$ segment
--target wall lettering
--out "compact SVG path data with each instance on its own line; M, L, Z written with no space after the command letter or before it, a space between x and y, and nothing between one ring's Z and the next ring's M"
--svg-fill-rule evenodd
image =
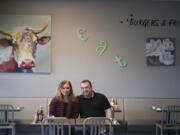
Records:
M133 17L133 14L130 14L130 17L126 19L126 21L129 25L130 26L141 26L146 28L147 27L180 27L180 20L171 18L172 19L157 19L159 18L154 19L150 18L151 19L147 18L137 18ZM122 20L120 20L121 25L123 23L125 22Z
M107 48L107 42L103 40L102 40L98 43L103 45L99 46L97 46L96 49L96 51L100 57L103 53L104 53Z
M103 40L100 40L99 43L100 45L96 47L96 52L97 52L99 56L104 55L102 54L106 51L107 47L107 42ZM86 39L83 35L84 32L86 32L86 29L82 27L80 27L77 31L77 36L80 40L85 41L89 39L87 37ZM121 66L119 67L126 67L127 66L127 62L125 60L124 61L120 55L120 57L116 56L115 57L115 62Z
M127 62L125 60L124 61L120 55L120 57L116 56L115 57L115 61L118 65L119 64L120 67L126 67L127 66Z
M86 36L85 38L83 34L86 32L86 29L82 27L81 27L79 28L78 28L77 32L77 36L80 40L85 41L89 40L88 39Z

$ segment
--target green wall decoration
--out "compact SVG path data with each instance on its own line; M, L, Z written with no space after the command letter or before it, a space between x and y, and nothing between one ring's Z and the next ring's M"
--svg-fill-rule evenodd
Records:
M100 40L99 43L100 45L96 47L96 53L98 53L98 56L102 56L103 54L107 49L107 42L104 40ZM83 27L79 27L77 31L77 36L80 40L85 41L89 40L88 39L87 37L84 37L84 33L88 31L84 28ZM122 60L122 56L118 57L120 56L115 56L114 59L115 57L115 62L122 68L127 67L127 63L123 58Z
M85 38L83 34L87 31L85 28L81 27L79 28L78 28L77 32L77 36L80 40L85 41L89 40L88 39L86 36Z
M96 49L96 51L100 57L103 53L104 53L107 48L107 42L103 40L102 40L98 43L103 45L99 46L97 46Z
M121 66L119 67L126 67L127 65L127 63L124 59L123 61L121 55L120 57L116 56L115 56L115 62Z

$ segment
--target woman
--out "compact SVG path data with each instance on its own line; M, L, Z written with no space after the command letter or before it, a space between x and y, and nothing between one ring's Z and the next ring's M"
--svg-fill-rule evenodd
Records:
M77 118L79 114L79 102L78 100L73 93L73 91L72 87L71 82L67 80L63 80L59 85L59 86L56 93L55 97L52 98L50 105L50 113L49 111L50 116L61 117L73 118Z

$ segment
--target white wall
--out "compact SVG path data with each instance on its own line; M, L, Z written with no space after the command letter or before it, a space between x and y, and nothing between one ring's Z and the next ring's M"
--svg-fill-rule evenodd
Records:
M166 2L120 1L111 1L107 0L95 1L82 0L62 1L46 1L38 0L34 1L18 0L14 1L8 0L0 2L0 14L13 14L50 15L52 16L52 20L51 63L51 74L30 74L8 73L0 73L0 97L49 97L53 96L60 81L66 79L71 81L76 95L80 93L79 83L84 79L90 79L92 82L96 91L103 93L109 97L113 96L118 97L144 97L179 98L180 78L180 68L179 64L180 60L179 52L180 36L180 27L149 27L145 28L141 26L130 26L126 21L132 13L134 18L167 19L176 18L174 19L180 20L180 2ZM176 62L175 66L167 67L150 67L146 65L145 48L145 43L147 37L170 37L175 38L176 54ZM109 46L102 56L98 56L95 50L98 45L100 40L106 40ZM80 27L84 27L88 30L85 34L88 39L85 43L77 38L77 29ZM117 56L123 56L128 63L127 68L122 68L114 62L114 57ZM123 25L119 22L123 20Z

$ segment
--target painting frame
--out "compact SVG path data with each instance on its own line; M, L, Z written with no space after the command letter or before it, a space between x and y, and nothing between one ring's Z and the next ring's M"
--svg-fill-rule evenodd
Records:
M0 23L0 73L5 72L5 73L9 72L22 73L43 73L50 74L51 72L51 15L7 15L1 14L0 17L2 21ZM12 53L5 54L4 49L9 51L17 49L18 48L18 51ZM23 47L19 47L19 42L24 40L27 41L24 45ZM17 61L21 58L18 57L23 55L25 57L21 62ZM20 53L19 49L24 47L26 49ZM32 53L32 56L29 55L25 56L28 51ZM9 43L9 45L3 43L6 39ZM25 63L27 63L25 66L21 63L25 61ZM33 64L29 64L31 59L33 62ZM14 59L12 60L12 55L14 55ZM11 61L11 65L10 66L9 61ZM15 65L12 61L16 62ZM32 41L28 41L29 38ZM7 57L4 60L3 57ZM29 33L29 37L27 36L24 35L28 35ZM15 54L19 53L18 55ZM21 44L23 44L22 41ZM23 30L22 32L20 31ZM27 49L30 48L29 50Z
M146 41L146 60L147 66L174 66L175 64L175 39L173 38L147 38Z

